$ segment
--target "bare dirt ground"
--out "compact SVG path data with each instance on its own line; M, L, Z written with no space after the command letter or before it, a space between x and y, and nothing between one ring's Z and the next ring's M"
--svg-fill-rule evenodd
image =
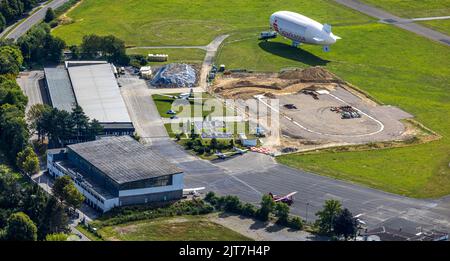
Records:
M326 240L326 238L322 238L305 231L299 231L279 226L275 224L267 222L262 222L257 220L230 214L223 213L219 214L214 214L209 217L210 221L221 225L257 241L303 241Z
M252 99L261 94L265 98L279 99L279 107L269 109L280 114L280 143L275 145L268 143L274 150L281 151L287 147L294 148L299 151L340 146L393 141L404 141L412 138L422 131L413 124L405 124L404 120L414 118L409 114L396 107L380 105L363 93L325 69L321 67L313 67L305 69L298 69L273 73L229 73L216 80L212 89L215 94L221 97L235 99ZM360 118L343 119L341 114L331 110L333 107L350 106L360 114ZM294 105L294 108L288 108L284 105ZM264 98L259 98L261 102Z
M224 98L231 98L248 99L253 97L254 95L263 94L270 97L274 95L297 93L303 89L319 89L334 89L337 84L344 82L326 70L320 67L313 67L303 70L299 69L287 71L283 71L279 73L232 73L217 79L212 89L214 93Z

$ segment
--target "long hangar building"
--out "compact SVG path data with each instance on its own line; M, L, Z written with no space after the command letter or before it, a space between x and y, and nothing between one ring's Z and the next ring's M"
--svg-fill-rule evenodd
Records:
M105 135L132 135L135 131L122 96L114 73L115 69L113 65L104 61L67 61L64 66L48 67L44 68L46 83L47 96L51 106L58 109L70 112L75 105L82 107L85 113L89 118L98 120L103 127Z
M115 207L138 204L145 204L150 202L180 199L183 193L183 181L184 175L181 169L171 163L148 147L138 142L129 136L111 136L94 141L69 145L64 149L53 149L48 151L47 158L47 165L49 173L54 177L66 175L70 176L78 190L85 196L87 204L96 209L105 212Z

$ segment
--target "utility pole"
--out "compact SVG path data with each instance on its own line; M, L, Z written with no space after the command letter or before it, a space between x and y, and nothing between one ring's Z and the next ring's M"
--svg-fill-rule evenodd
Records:
M309 202L307 202L306 205L306 220L305 220L307 224L308 222L308 210Z

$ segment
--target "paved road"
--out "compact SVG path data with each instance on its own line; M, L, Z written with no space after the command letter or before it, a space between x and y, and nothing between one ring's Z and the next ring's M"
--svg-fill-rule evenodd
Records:
M28 102L27 104L26 111L27 113L30 107L36 104L43 104L45 100L45 97L43 97L40 83L44 78L44 71L30 71L28 72L22 72L19 74L19 78L17 78L17 82L26 96L28 97Z
M363 13L368 15L379 19L387 23L392 24L398 27L412 32L430 39L444 44L450 46L450 36L436 31L421 25L415 23L411 23L411 20L398 17L378 8L362 3L357 0L333 0L336 2Z
M144 46L134 47L128 48L132 50L135 49L198 49L207 50L207 46L190 46L186 45L176 46L171 45L167 46Z
M8 38L16 40L21 36L27 32L31 27L43 20L47 11L47 9L51 7L51 8L55 9L59 7L65 3L69 1L70 0L53 0L52 2L44 6L29 17L23 22L11 31L5 38ZM20 23L21 21L17 22Z
M210 71L214 62L214 59L216 55L218 49L222 43L229 35L221 35L217 37L207 46L207 50L206 55L203 62L200 74L199 85L199 87L204 88L202 89L207 90L208 84L207 80L208 74Z

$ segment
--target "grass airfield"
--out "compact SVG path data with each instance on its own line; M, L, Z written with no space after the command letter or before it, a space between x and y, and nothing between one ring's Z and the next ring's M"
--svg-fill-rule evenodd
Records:
M63 38L70 44L79 43L83 35L90 33L105 34L111 33L125 40L128 46L185 45L207 45L215 36L226 33L231 34L218 53L217 63L227 64L227 68L244 68L259 71L277 71L283 68L293 67L324 66L342 78L369 93L378 100L386 104L395 105L416 116L417 120L444 137L440 140L425 144L402 148L338 153L325 151L317 154L283 156L278 158L281 163L325 175L356 182L387 191L413 197L439 197L450 193L450 125L448 121L450 113L450 48L392 26L378 23L373 19L329 1L236 1L197 1L188 3L180 0L172 1L130 1L86 0L68 14L75 22L56 28L52 33ZM269 14L279 10L289 10L301 13L324 23L331 23L335 34L343 38L325 54L320 47L304 45L299 49L291 48L287 40L281 38L268 42L257 42L258 32L267 30Z
M403 18L414 18L429 17L450 16L450 0L379 0L360 0L360 1L388 11L394 14ZM418 23L436 30L446 34L450 34L450 19L442 20L422 21Z

